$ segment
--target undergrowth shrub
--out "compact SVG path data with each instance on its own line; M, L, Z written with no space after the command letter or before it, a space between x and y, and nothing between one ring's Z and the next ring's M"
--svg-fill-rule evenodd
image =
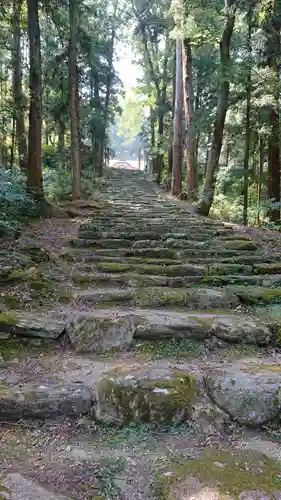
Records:
M18 169L8 170L3 167L0 170L0 236L6 235L13 235L19 230L22 224L27 218L31 218L37 216L37 208L31 197L26 192L25 182L26 182L24 177Z
M67 200L71 198L72 188L72 173L70 167L64 166L60 166L55 169L44 169L43 175L44 181L44 187L46 198L51 202L57 202ZM82 169L81 176L81 188L83 197L90 197L100 184L101 180L95 174L92 169L87 167Z

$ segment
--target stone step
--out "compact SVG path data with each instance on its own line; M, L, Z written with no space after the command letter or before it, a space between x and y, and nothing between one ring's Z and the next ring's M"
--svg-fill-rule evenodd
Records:
M0 400L0 421L18 421L22 419L53 419L59 417L78 418L82 415L89 414L94 403L94 395L91 387L88 387L83 384L76 384L56 383L52 382L43 384L27 383L23 383L19 385L10 385L1 383Z
M56 340L65 332L65 323L53 317L47 316L44 314L37 315L36 313L31 313L23 311L19 312L15 311L8 311L10 312L0 313L0 331L7 333L11 336L15 335L21 337L21 336L26 337L45 338L49 340Z
M106 308L90 311L66 311L60 314L66 322L66 332L74 349L79 352L105 352L116 348L121 349L128 348L135 340L142 341L151 341L173 339L185 339L206 340L214 337L224 341L233 343L240 342L247 344L266 345L275 341L275 333L279 323L273 318L270 324L266 321L230 310L225 310L219 314L212 311L196 312L181 312L152 310L135 308L130 310Z
M81 266L81 273L77 273L71 276L74 283L82 286L88 284L129 287L142 286L154 286L178 288L185 287L201 283L205 286L224 286L233 284L244 285L264 286L267 287L272 286L274 287L281 286L281 275L225 275L217 276L213 275L197 276L188 275L171 277L166 275L155 275L139 274L135 272L135 269L122 273L93 273L93 267ZM86 275L85 271L88 271Z
M84 262L111 262L127 264L128 263L134 263L143 264L141 263L156 264L169 265L186 263L191 264L206 265L206 257L201 257L199 258L195 255L189 256L188 259L174 259L154 257L125 257L121 255L116 255L116 250L114 250L114 255L104 255L104 251L100 256L96 251L91 253L91 250L81 248L75 249L70 247L62 251L61 256L67 260L80 260ZM260 252L249 252L246 254L238 254L235 258L226 256L208 256L207 263L218 264L238 264L252 266L256 263L261 265L274 263L279 264L281 260L281 254L269 255L263 254Z
M132 271L138 274L160 275L171 276L179 276L183 275L196 276L204 276L207 269L203 266L199 266L195 264L166 265L148 264L134 264L103 262L99 262L95 264L95 269L104 273L109 272L120 273Z
M98 288L80 291L75 293L75 297L79 302L96 304L107 303L116 303L147 308L182 307L186 309L201 310L206 309L227 308L229 309L238 307L240 303L237 296L228 291L203 288L191 288L187 289L183 288L169 288L153 287L124 289L112 288L103 288Z
M233 262L235 263L237 258L249 259L253 258L248 255L252 252L245 250L236 250L216 248L200 249L188 249L178 250L171 248L162 247L156 248L144 248L132 249L128 248L95 248L95 254L102 256L109 256L149 258L173 259L178 260L188 260L193 257L197 262L199 258L208 261L210 257L215 257L220 263L222 258L231 257L233 258ZM256 253L260 262L263 258L265 256L261 253ZM91 248L90 244L87 248Z
M215 367L207 363L190 364L186 363L168 367L160 364L149 364L129 367L124 365L105 374L97 385L97 419L108 424L121 424L133 422L149 422L157 424L167 424L185 422L199 422L204 415L208 418L208 422L215 421L221 425L229 418L241 424L256 427L269 423L278 422L281 408L280 381L280 365L265 366L258 362L252 363L244 361Z

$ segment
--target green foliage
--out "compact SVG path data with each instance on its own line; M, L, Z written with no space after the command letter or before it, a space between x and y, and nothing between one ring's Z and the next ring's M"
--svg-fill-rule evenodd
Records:
M38 214L38 210L33 201L26 193L25 184L25 179L17 168L12 171L0 167L0 236L5 234L12 235L16 233L20 228L22 223L26 218L35 216Z
M70 167L64 166L59 166L55 169L44 169L44 182L46 198L53 202L57 202L70 199L72 190L72 175ZM101 180L96 175L92 168L88 166L83 169L81 175L81 183L82 195L86 197L91 196L98 186Z

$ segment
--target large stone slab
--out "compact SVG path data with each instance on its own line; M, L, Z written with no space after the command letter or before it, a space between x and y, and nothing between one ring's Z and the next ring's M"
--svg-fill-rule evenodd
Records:
M192 374L174 369L155 367L147 365L140 368L120 368L107 373L100 381L97 386L97 403L96 418L101 421L109 423L143 422L164 423L174 423L185 422L191 417L193 404L196 400L199 389L196 379Z
M237 307L240 303L239 299L235 295L223 290L216 290L209 288L200 288L196 289L190 288L171 288L149 287L137 290L137 302L140 306L153 307L176 306L192 309L200 309L233 308Z
M24 477L20 474L16 473L12 473L7 475L4 479L3 483L8 491L2 494L4 499L11 500L66 500L66 497L52 493L41 486L40 486L33 481Z
M139 321L134 336L135 338L141 340L154 340L174 338L192 338L201 340L212 337L216 337L222 340L232 343L240 342L250 344L267 345L272 338L273 334L265 323L257 319L256 320L249 316L235 314L189 313L181 314L183 313L148 311L147 313L138 311L143 321Z
M44 315L39 311L35 313L17 312L12 311L10 312L0 314L0 331L9 333L20 336L26 337L47 338L45 339L55 340L65 332L65 324L64 322Z
M214 403L231 416L231 418L239 423L254 427L257 427L276 420L280 419L281 405L281 369L279 365L265 365L256 363L252 365L242 364L240 366L236 364L216 370L206 376L205 381L208 393Z
M0 384L0 420L12 421L16 421L23 418L33 418L46 419L60 417L78 417L81 415L89 413L94 402L94 394L92 388L84 385L78 384L46 383L48 384L23 383L25 384L15 386Z
M94 312L79 312L71 314L68 318L66 324L66 332L74 349L80 352L104 352L116 348L124 348L128 346L132 343L136 322L136 316L133 314L108 310L97 310Z

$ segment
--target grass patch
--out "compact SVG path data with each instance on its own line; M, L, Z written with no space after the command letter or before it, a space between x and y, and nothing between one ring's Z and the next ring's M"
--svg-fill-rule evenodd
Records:
M189 460L183 463L172 463L167 467L167 471L173 474L168 476L160 475L157 491L159 499L164 500L172 500L172 498L180 498L179 493L185 491L185 487L188 483L188 477L193 476L197 477L202 484L202 487L206 486L216 488L222 495L227 494L237 500L243 491L262 491L267 493L271 493L280 487L280 480L281 468L280 463L266 457L260 453L251 451L236 453L224 450L213 450L207 449L199 458Z
M27 356L36 356L40 354L44 351L50 350L52 344L48 341L41 339L17 339L14 338L1 342L0 362L6 362L10 361L14 359L21 359Z
M145 342L138 344L135 348L135 352L146 358L154 360L158 359L167 358L173 358L177 359L188 358L199 358L203 355L204 351L204 347L202 342L188 339L180 339L178 340L173 339L169 340L160 340L152 342Z

